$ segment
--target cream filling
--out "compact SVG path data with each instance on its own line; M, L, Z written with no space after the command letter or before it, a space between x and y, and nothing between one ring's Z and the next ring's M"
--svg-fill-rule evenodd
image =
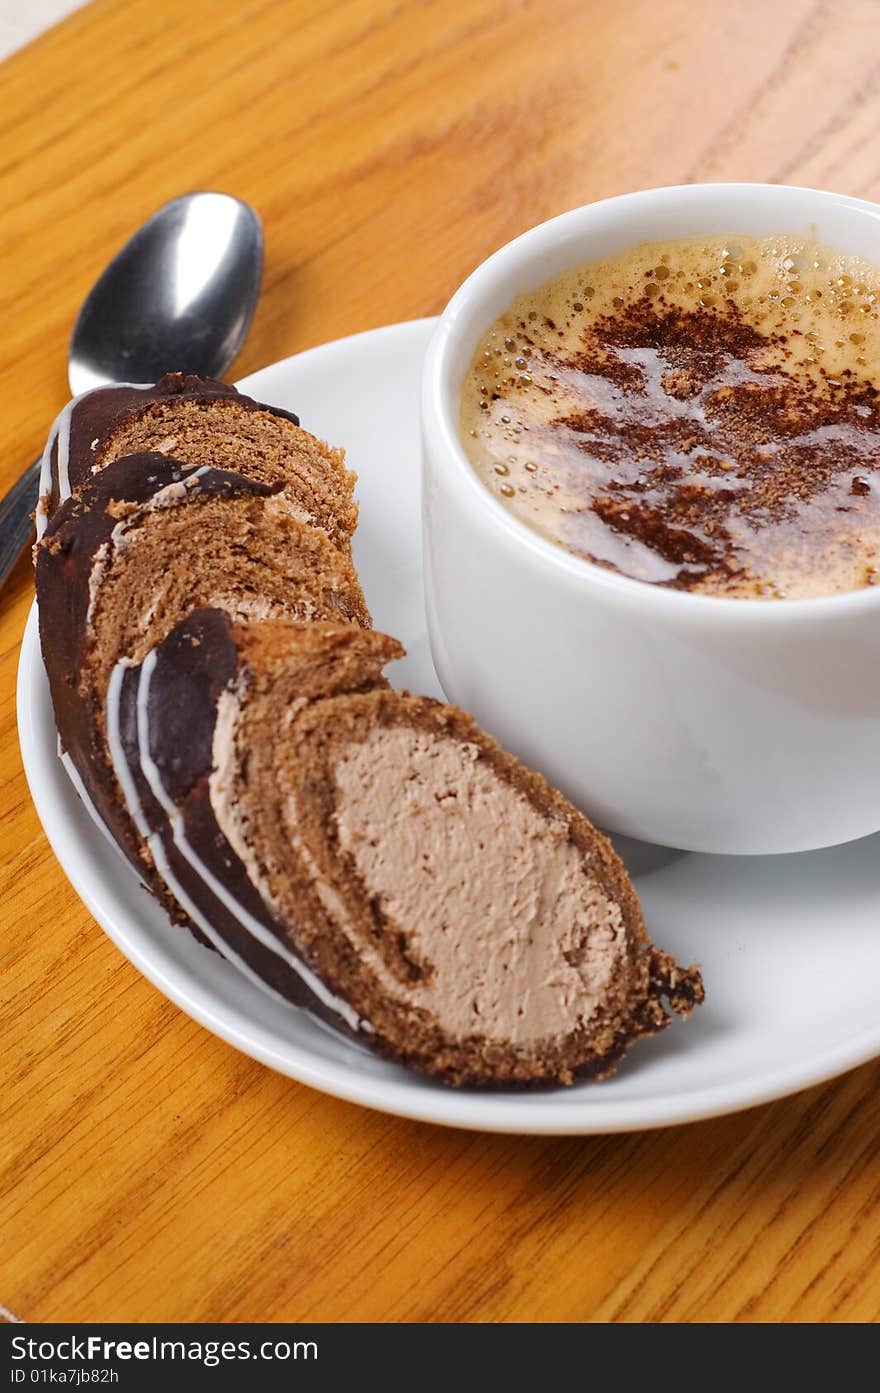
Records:
M425 979L403 986L370 943L357 939L358 951L389 989L408 1004L425 1009L451 1038L479 1034L494 1042L523 1044L563 1036L588 1022L600 1006L626 948L626 932L619 906L609 900L591 875L587 859L569 839L565 825L537 812L528 799L493 773L475 748L402 727L374 731L366 740L348 747L336 766L336 828L341 849L350 854L359 875L389 923L405 935L407 956L425 969Z
M111 546L110 542L105 542L95 551L89 576L89 584L88 588L89 598L85 623L87 629L91 628L100 589L106 572Z
M336 765L336 830L341 849L351 855L357 872L389 924L405 935L407 956L425 970L424 979L404 983L352 919L340 890L324 874L299 831L300 819L294 796L287 801L285 831L326 912L395 1002L427 1012L451 1039L477 1035L501 1044L527 1044L563 1037L591 1021L607 996L628 943L621 908L606 896L591 873L589 859L570 841L566 825L538 812L525 796L496 776L480 757L478 748L402 727L376 730L364 741L347 747ZM210 797L215 818L258 889L277 914L284 906L273 902L236 796L238 758L236 735L245 685L242 680L221 695L215 727Z

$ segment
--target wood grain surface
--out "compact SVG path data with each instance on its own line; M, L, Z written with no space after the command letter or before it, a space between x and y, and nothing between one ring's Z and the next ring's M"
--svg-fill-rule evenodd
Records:
M2 879L3 1036L0 1300L24 1320L288 1320L871 1321L880 1314L879 1065L869 1065L832 1084L738 1116L653 1134L539 1141L446 1131L369 1113L295 1085L232 1051L164 1000L106 940L66 882L41 832L23 777L13 717L17 652L33 588L26 561L0 597L0 867ZM0 485L6 486L35 454L66 395L65 350L74 314L97 272L136 225L166 199L192 187L220 187L254 202L266 222L267 262L263 297L235 375L337 335L439 311L456 284L491 250L538 220L596 197L663 183L734 178L803 183L880 198L880 6L873 0L442 0L186 0L97 0L1 67Z

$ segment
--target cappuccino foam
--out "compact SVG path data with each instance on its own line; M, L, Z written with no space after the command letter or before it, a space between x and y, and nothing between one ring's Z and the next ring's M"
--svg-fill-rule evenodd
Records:
M780 235L762 239L718 236L643 245L580 267L517 299L482 338L464 383L461 422L464 446L478 476L512 513L545 537L594 563L654 584L721 596L777 598L827 595L875 584L880 566L880 268L806 239Z

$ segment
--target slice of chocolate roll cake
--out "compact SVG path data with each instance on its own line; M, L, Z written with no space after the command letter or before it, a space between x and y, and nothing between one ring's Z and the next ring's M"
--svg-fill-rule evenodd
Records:
M660 1031L670 1020L663 1004L685 1017L704 998L700 975L650 944L629 878L609 843L539 775L523 767L458 708L390 689L380 669L403 650L384 635L338 624L237 623L210 609L191 614L137 666L117 663L109 683L108 726L114 770L155 868L194 926L245 972L287 997L357 1032L379 1052L455 1085L535 1085L608 1075L633 1040Z
M109 764L106 748L105 702L110 675L119 661L138 663L193 608L209 604L224 608L238 618L328 619L367 625L371 621L349 555L334 548L326 533L303 522L281 481L270 483L205 466L193 468L160 454L134 454L116 460L91 477L56 510L34 552L42 651L67 767L82 794L137 864L137 845Z
M161 453L186 464L209 465L241 474L269 485L282 484L300 519L322 528L339 549L348 549L358 516L353 496L355 476L345 468L343 450L326 445L300 427L298 417L282 409L261 404L222 382L170 372L152 386L119 385L88 390L67 405L54 423L44 452L37 520L38 536L56 507L92 475L118 457L139 453Z

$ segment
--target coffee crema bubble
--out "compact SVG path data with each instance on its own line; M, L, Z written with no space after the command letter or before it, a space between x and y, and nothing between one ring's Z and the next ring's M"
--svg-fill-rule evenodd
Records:
M673 588L731 597L792 598L834 594L878 583L880 547L880 267L806 239L783 235L762 238L723 236L646 244L580 267L517 299L483 336L464 382L461 417L463 446L479 478L521 521L573 553L630 577Z

